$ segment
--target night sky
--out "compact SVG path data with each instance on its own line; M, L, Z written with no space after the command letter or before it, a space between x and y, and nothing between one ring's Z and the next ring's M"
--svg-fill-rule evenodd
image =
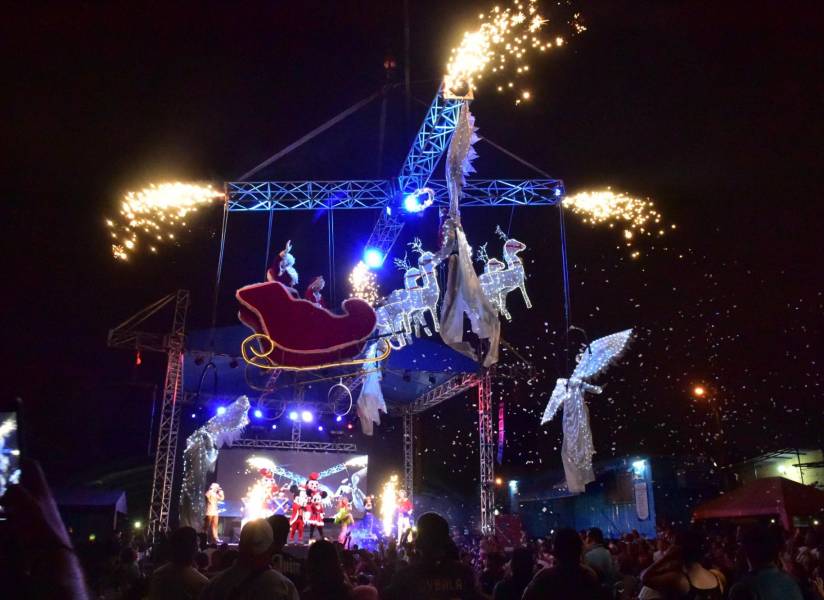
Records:
M707 384L724 412L726 454L734 461L771 449L821 444L824 285L821 276L823 51L824 21L803 2L659 2L579 2L587 31L548 55L532 60L528 85L535 99L518 106L486 84L471 105L481 134L564 181L569 191L605 186L654 199L667 223L678 227L662 239L638 243L641 258L631 259L617 232L567 217L573 322L594 337L635 325L640 335L623 362L604 377L605 393L590 402L598 458L637 452L713 452L711 412L688 393L695 382ZM57 482L72 482L123 465L146 463L152 386L161 384L162 356L148 357L138 369L131 353L106 349L107 329L179 286L193 291L191 327L208 327L220 222L220 209L202 210L177 245L120 264L112 259L104 223L124 191L166 179L221 182L232 179L384 84L386 55L403 58L401 2L341 2L35 3L15 6L0 27L5 62L4 187L7 278L2 369L6 393L26 399L29 446ZM524 256L534 308L528 312L516 294L509 296L514 322L504 326L504 336L543 372L531 382L499 383L496 395L507 389L508 431L503 473L519 475L560 468L560 422L542 428L537 423L556 377L564 374L557 212L553 209L466 211L470 243L499 248L493 232L498 223L529 246ZM487 2L411 2L413 96L409 123L400 92L390 94L384 156L378 156L379 102L371 105L262 173L266 179L348 179L392 176L438 84L449 49ZM456 398L421 419L428 483L449 480L466 493L477 475L477 425L471 397ZM261 279L265 260L265 215L230 222L225 283L221 291L219 322L233 323L233 288ZM302 275L329 273L325 213L277 215L272 244L291 237ZM345 277L374 223L374 214L336 213L337 299L346 291ZM520 178L537 175L480 141L478 177ZM403 232L402 244L419 234L430 247L436 238L430 215ZM383 293L401 282L397 272L383 274Z

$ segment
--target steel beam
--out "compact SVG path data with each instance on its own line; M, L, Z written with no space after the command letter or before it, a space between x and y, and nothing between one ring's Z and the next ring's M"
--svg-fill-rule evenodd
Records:
M491 396L491 376L487 371L480 379L477 387L478 393L479 446L480 468L480 508L481 530L483 535L490 535L494 533L494 465L495 447L493 434Z
M357 446L353 443L341 443L283 440L259 439L249 438L243 438L232 442L231 448L243 448L304 451L323 452L357 452Z
M382 240L389 235L396 235L403 226L402 216L395 210L391 216L385 210L388 201L392 195L392 183L388 180L366 181L271 182L236 182L227 184L229 211L240 212L333 209L338 210L381 209L381 216L369 244L380 248L388 242ZM493 179L477 179L468 181L463 189L461 208L505 206L553 206L563 198L564 190L562 181L554 179L515 180ZM449 203L446 181L442 180L429 180L427 185L435 191L435 206L448 207Z
M408 406L403 413L403 456L404 478L404 487L410 499L413 500L414 492L414 421L415 415Z

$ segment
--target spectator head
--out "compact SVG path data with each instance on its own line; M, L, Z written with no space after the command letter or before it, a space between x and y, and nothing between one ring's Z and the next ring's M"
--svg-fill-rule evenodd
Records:
M446 555L451 541L449 534L449 527L447 521L437 513L431 512L421 515L417 522L417 533L416 546L423 558L441 558Z
M700 562L705 553L705 547L704 538L699 532L691 528L680 531L676 533L674 542L681 550L682 558L686 566Z
M593 544L604 544L604 536L601 528L593 527L588 530L586 535L588 543Z
M580 537L577 532L571 529L564 528L557 531L555 537L553 547L553 553L558 563L567 565L572 564L576 564L580 562L583 544Z
M286 544L290 527L289 520L285 515L271 515L267 520L272 530L274 547L272 552L279 553L285 544Z
M376 588L370 585L358 585L353 589L352 596L352 600L379 600L379 594Z
M777 562L782 543L780 535L773 529L761 524L751 526L742 532L742 544L751 569L757 569L768 565Z
M526 547L522 547L514 550L511 561L511 568L513 576L517 579L528 578L532 576L534 569L534 556L531 548Z
M240 539L238 548L241 560L248 565L255 567L261 567L269 563L273 552L274 543L273 538L273 531L268 521L261 519L246 522L241 531Z
M311 545L308 552L306 563L306 574L310 586L315 588L320 587L338 587L344 584L344 573L335 544L326 540L318 540Z
M120 556L120 562L125 565L128 565L137 562L137 553L132 547L126 547L121 550Z
M171 534L169 541L170 560L175 564L186 566L191 565L198 550L198 541L197 532L191 527L180 527Z

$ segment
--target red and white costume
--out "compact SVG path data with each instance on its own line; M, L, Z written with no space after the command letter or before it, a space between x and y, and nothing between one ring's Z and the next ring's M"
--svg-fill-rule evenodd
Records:
M401 542L406 532L411 528L412 524L411 518L412 516L413 506L412 502L408 497L405 490L398 490L397 511L397 532L398 542Z
M301 486L295 496L292 505L292 511L290 519L290 533L289 537L290 541L302 541L305 522L307 514L307 507L309 503L309 498L307 494L305 486Z
M306 486L309 496L309 514L307 522L310 526L323 527L324 523L324 518L323 499L326 494L320 490L320 485L318 480L319 474L312 472L309 476Z

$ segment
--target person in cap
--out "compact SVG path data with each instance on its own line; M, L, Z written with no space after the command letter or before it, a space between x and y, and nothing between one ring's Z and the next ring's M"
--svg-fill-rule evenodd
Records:
M239 557L235 564L217 575L205 588L201 596L201 600L249 600L266 598L272 600L299 600L299 595L293 583L283 575L271 568L272 557L281 550L286 541L289 529L288 519L281 515L275 515L268 520L260 519L247 522L241 531L239 547Z

